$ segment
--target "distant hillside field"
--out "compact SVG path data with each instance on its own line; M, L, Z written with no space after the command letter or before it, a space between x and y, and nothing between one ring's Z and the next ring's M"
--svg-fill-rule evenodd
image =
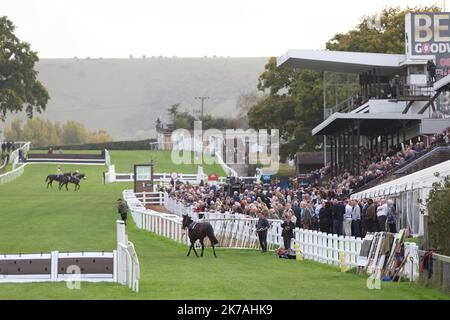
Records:
M42 59L37 65L40 79L48 89L51 98L46 112L41 115L52 120L64 121L71 119L84 123L89 130L105 129L117 140L147 139L154 131L154 125L158 116L167 121L167 108L176 103L180 103L183 110L200 110L200 101L193 99L197 96L207 96L211 98L205 101L205 112L217 116L231 117L236 115L236 103L240 94L255 91L259 75L263 72L267 58L154 58L114 59L74 59ZM14 119L17 115L10 115L8 121Z

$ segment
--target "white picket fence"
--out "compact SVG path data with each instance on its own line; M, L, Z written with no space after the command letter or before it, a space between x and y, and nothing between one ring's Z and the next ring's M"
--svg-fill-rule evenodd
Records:
M200 220L198 215L203 215L202 221L207 221L212 224L220 247L246 249L259 248L259 243L256 231L257 218L253 218L240 214L209 212L197 213L193 212L191 207L187 207L183 204L165 194L156 193L152 196L147 194L146 199L155 199L160 205L160 199L163 199L163 204L172 214L165 214L150 210L146 210L144 204L138 199L143 199L142 194L135 195L132 190L124 190L123 195L131 210L133 218L138 227L172 239L179 242L189 244L181 228L181 215L188 214L195 220ZM360 252L362 242L361 238L339 236L310 230L295 229L293 241L298 241L304 259L312 260L323 263L340 265L339 253L344 252L348 266L357 267L357 257ZM269 220L270 225L267 238L268 247L273 250L283 245L281 220ZM150 200L145 203L150 204Z
M144 205L136 196L132 190L125 190L123 193L123 198L127 203L134 221L137 227L171 239L179 242L188 244L188 240L181 228L182 224L179 216L172 214L166 214L151 210L147 210ZM149 200L148 204L150 204L150 200ZM150 199L150 197L146 198Z
M2 185L12 181L23 175L24 171L24 169L27 164L23 164L17 168L4 174L0 175L0 185Z
M259 249L259 242L256 232L256 224L258 219L241 214L210 212L203 212L199 213L193 212L192 207L187 207L182 203L169 197L167 193L154 192L144 196L141 192L137 197L132 190L124 190L123 197L127 202L137 227L184 244L190 244L185 231L181 229L183 214L188 214L196 221L207 221L211 223L214 229L215 235L219 242L218 247L238 249ZM350 268L358 266L358 258L363 240L360 238L339 236L311 230L298 229L294 229L294 236L290 246L294 249L294 244L298 242L301 255L304 259L337 266L344 264ZM418 246L414 243L405 243L405 253L414 258L413 261L408 261L404 270L404 275L412 280L416 279L418 275ZM281 220L269 220L270 228L268 229L267 242L269 250L273 250L283 246ZM145 198L145 204L153 204L164 205L171 214L162 213L147 209L141 201ZM202 215L201 220L198 215Z

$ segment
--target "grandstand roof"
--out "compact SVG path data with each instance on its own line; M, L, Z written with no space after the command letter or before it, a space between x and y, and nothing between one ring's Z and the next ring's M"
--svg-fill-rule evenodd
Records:
M331 135L338 132L347 126L353 124L353 120L361 120L360 133L361 135L366 136L372 135L378 131L384 130L390 127L394 130L399 126L399 120L412 121L416 121L418 122L427 117L426 115L416 114L383 113L335 113L321 123L312 130L312 135Z
M380 75L393 75L406 61L406 56L403 54L385 54L375 53L353 52L338 51L316 50L290 50L285 54L277 59L277 66L282 67L308 69L320 71L327 71L347 73L353 73L360 74L371 70L375 67Z
M361 199L366 198L373 198L382 197L399 193L410 190L427 188L431 188L433 183L439 180L441 178L436 177L434 173L439 172L441 177L444 177L450 174L450 160L439 164L394 180L385 183L352 195L351 198Z

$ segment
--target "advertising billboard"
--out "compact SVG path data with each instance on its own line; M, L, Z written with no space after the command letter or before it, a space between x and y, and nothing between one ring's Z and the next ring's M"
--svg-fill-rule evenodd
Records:
M450 13L446 12L434 13L416 13L418 12L406 14L405 21L406 51L408 58L414 59L433 59L437 63L436 55L439 55L440 60L445 61L446 58L450 57Z
M432 59L436 65L436 75L440 78L448 75L450 68L450 12L430 12L424 13L418 12L410 13L405 16L405 30L406 54L408 59L415 60L428 60ZM450 96L448 92L441 94L437 102L437 108L441 115L447 117L450 113Z

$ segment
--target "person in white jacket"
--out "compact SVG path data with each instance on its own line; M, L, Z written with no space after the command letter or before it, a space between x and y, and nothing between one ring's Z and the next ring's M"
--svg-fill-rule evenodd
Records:
M386 232L386 223L388 212L388 206L385 199L380 200L380 204L377 208L377 218L379 226L379 230L384 232L385 230Z
M344 218L343 224L344 236L351 236L352 234L352 216L353 208L351 205L349 200L344 201L346 202Z

